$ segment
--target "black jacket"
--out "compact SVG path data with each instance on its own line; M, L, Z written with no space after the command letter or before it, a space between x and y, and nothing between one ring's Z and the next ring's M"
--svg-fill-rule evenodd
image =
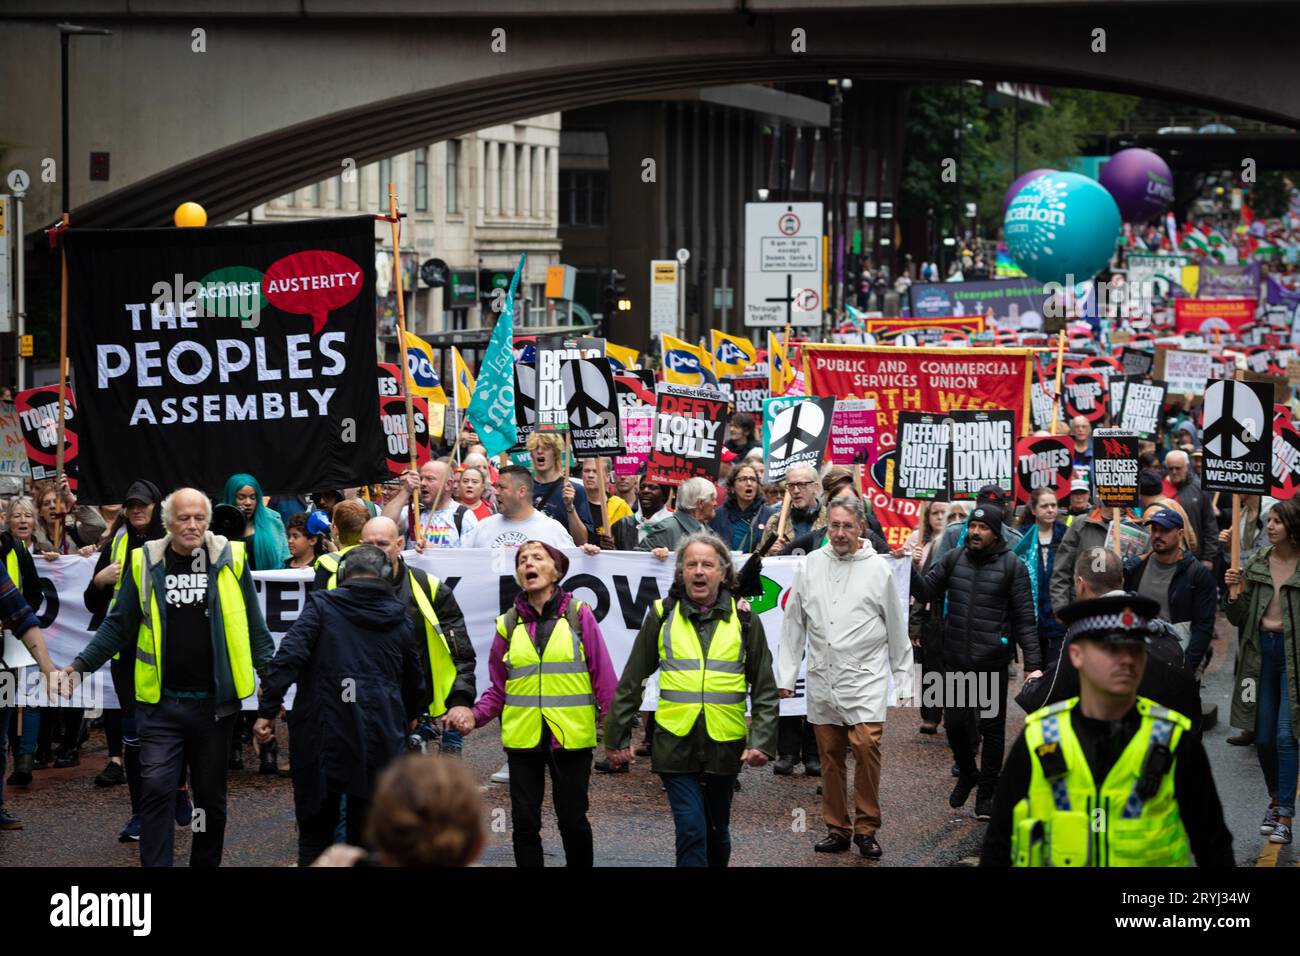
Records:
M317 812L328 791L369 800L379 771L404 752L409 722L419 715L426 692L424 675L405 606L386 583L373 578L350 581L331 591L311 591L306 597L301 615L284 637L262 685L259 716L275 719L290 685L297 683L297 692L288 719L295 808L300 818Z
M1189 477L1187 483L1177 489L1176 496L1194 530L1197 541L1196 555L1198 559L1212 561L1221 549L1218 539L1219 525L1216 511L1212 504L1212 496L1204 491L1194 478Z
M96 587L94 577L112 562L113 542L118 528L125 527L127 531L126 572L129 573L129 565L133 551L146 541L162 537L165 533L160 516L160 508L155 508L152 520L143 532L137 531L127 521L115 526L100 549L96 565L83 595L84 606L91 615L90 629L97 629L109 609L113 593L113 584L103 588ZM134 658L133 647L129 657Z
M945 666L950 670L992 669L1004 666L1012 660L1013 652L1006 635L1022 648L1026 673L1041 669L1041 658L1031 586L1026 567L999 539L988 552L977 552L967 546L950 551L923 575L911 569L911 594L921 602L947 602L943 640Z
M43 593L39 574L31 551L15 539L9 531L0 532L0 562L7 562L10 552L17 548L17 561L21 580L15 582L29 607L37 614L43 600ZM92 628L98 625L92 622Z
M765 523L780 510L766 504L761 495L757 495L748 508L741 511L735 498L729 498L722 506L718 507L714 516L709 522L709 526L728 547L735 551L749 553L755 549L760 539ZM738 524L746 525L745 537L741 541L739 547L733 546L733 527Z
M1170 582L1169 595L1170 624L1189 623L1191 632L1189 643L1185 653L1185 668L1194 673L1208 649L1213 636L1218 602L1217 585L1213 575L1191 552L1185 552ZM1151 556L1126 568L1125 575L1125 590L1137 592L1148 562L1152 560Z

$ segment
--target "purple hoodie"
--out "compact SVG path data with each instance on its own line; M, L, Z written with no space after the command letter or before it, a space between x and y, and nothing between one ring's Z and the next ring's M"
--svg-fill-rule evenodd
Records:
M597 622L589 605L584 605L580 610L581 639L600 719L604 718L614 695L618 680ZM501 715L504 703L507 672L504 657L508 649L508 638L503 638L499 633L494 636L489 658L489 674L491 683L474 706L473 711L477 727L482 727ZM522 592L516 596L514 605L530 637L536 642L537 614ZM573 596L569 591L557 590L555 609L557 620L563 616ZM552 734L551 749L560 749L560 744Z

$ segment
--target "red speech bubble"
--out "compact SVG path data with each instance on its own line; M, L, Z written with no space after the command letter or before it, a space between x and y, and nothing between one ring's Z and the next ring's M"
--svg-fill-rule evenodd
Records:
M351 302L361 291L364 278L364 270L346 256L327 250L311 250L289 255L273 263L266 271L262 286L263 295L271 304L285 312L311 315L313 322L313 334L319 334L327 320L329 312Z

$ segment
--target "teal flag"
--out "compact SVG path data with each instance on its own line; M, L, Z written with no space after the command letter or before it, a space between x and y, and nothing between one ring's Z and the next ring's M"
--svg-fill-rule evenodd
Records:
M498 320L478 372L474 394L466 414L490 456L494 457L517 444L513 367L513 327L515 294L527 255L522 253L506 295L505 306Z

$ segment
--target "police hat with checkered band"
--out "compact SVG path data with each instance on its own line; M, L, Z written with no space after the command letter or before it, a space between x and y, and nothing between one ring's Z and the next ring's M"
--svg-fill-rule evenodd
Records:
M1056 616L1066 626L1066 641L1085 639L1115 643L1137 643L1146 644L1155 633L1155 621L1159 614L1159 605L1155 600L1132 593L1124 593L1077 601L1063 608Z

